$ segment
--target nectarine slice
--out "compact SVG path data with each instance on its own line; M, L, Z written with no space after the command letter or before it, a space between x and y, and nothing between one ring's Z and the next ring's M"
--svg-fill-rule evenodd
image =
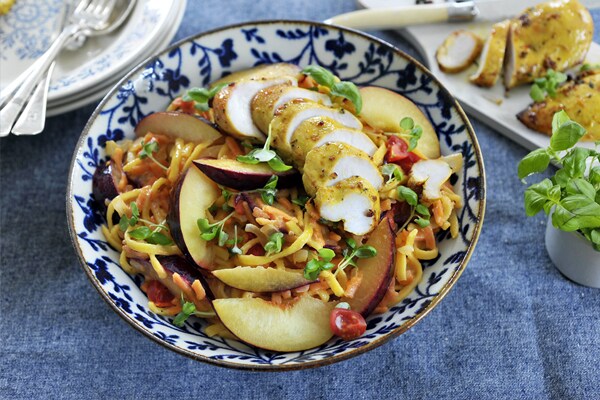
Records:
M142 119L135 128L135 132L136 136L141 137L150 132L156 134L160 134L176 138L180 138L187 142L204 143L211 143L223 136L213 124L205 119L185 113L177 112L155 112Z
M409 117L413 119L416 124L422 127L423 133L415 150L430 159L439 158L440 154L440 147L437 135L430 121L412 101L401 95L390 90L378 87L368 86L360 89L363 102L363 107L360 116L362 120L372 127L388 132L400 132L399 122L405 117Z
M185 174L181 177L171 193L170 210L167 220L173 239L179 248L192 260L203 269L212 269L212 252L206 241L200 237L200 232L196 221L201 218L206 218L207 209L213 204L220 194L218 186L196 168L189 168Z
M377 227L373 232L367 241L366 244L374 247L377 251L376 257L360 259L357 262L357 267L363 276L360 285L352 298L343 297L341 301L347 302L353 310L362 314L365 318L373 311L382 300L393 277L395 262L395 239L390 220L384 217Z
M271 303L259 298L233 298L217 299L212 302L215 311L223 324L235 335L241 340L249 344L268 350L286 352L306 350L321 345L332 337L329 322L330 314L335 304L331 302L326 303L310 296L304 295L294 302L284 306Z
M226 284L230 286L241 290L259 293L268 292L273 292L289 290L314 282L305 278L301 272L295 272L287 270L273 268L255 267L239 267L213 271L213 275Z

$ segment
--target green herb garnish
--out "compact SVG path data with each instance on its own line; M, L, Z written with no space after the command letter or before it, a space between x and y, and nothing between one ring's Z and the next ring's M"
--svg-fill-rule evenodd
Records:
M224 246L228 240L229 236L223 229L225 222L234 214L232 212L222 220L211 224L209 223L208 219L204 218L199 218L197 221L197 225L200 231L200 237L205 240L208 241L218 238L218 246Z
M193 315L200 317L212 317L216 315L211 312L205 312L197 311L195 304L191 302L184 301L183 294L181 298L182 307L182 311L173 319L173 324L178 327L182 327L188 318Z
M150 221L140 218L139 211L136 202L131 202L130 205L132 215L129 219L124 213L121 217L119 223L119 227L123 232L127 231L128 227L132 227L141 222L142 222L150 226L142 226L132 230L129 233L132 238L139 240L144 240L150 244L165 245L173 244L173 241L167 236L160 232L162 230L168 231L168 228L163 224L156 224Z
M304 271L304 277L312 281L316 280L321 271L333 269L334 265L331 261L335 256L335 252L332 250L327 248L323 248L318 251L319 258L310 260L306 265Z
M230 249L230 253L234 255L237 255L242 254L242 250L238 247L238 245L241 240L242 239L238 239L237 230L237 225L235 225L234 228L234 238L233 243L227 243L229 244L233 244L234 246Z
M580 231L593 245L596 250L600 251L600 166L593 164L600 161L600 154L597 150L600 142L596 142L596 150L577 147L573 147L586 133L586 129L576 122L571 120L563 110L554 114L552 125L552 135L549 148L534 150L522 159L518 166L518 177L523 180L530 175L543 172L547 169L551 160L558 164L559 168L553 177L531 185L525 190L524 197L525 211L527 216L533 216L543 210L548 216L553 209L552 218L552 224L558 229L565 231Z
M237 161L248 164L252 164L267 163L271 169L277 172L285 172L293 167L286 165L276 152L270 149L270 145L272 140L272 133L271 125L269 125L269 131L264 146L261 148L255 148L245 155L237 156Z
M404 186L399 186L397 190L398 190L398 195L400 199L406 201L411 207L411 212L408 218L400 229L401 230L405 228L408 224L408 223L412 221L415 216L414 222L422 228L426 227L430 225L430 213L428 207L423 204L419 203L418 196L416 192L409 188Z
M153 153L159 152L159 146L157 142L155 141L150 141L150 142L143 144L142 149L139 153L139 158L142 159L148 158L165 170L168 170L168 167L165 166L157 160L154 158Z
M403 180L404 176L403 172L402 171L398 165L393 163L387 163L389 164L385 164L381 167L381 171L382 175L387 176L387 182L389 182L393 180L395 180L399 182Z
M275 232L269 236L268 242L264 245L264 249L266 252L266 256L267 256L281 252L283 241L284 234L280 232Z
M400 121L399 125L403 132L396 134L409 140L407 151L410 152L416 148L421 137L423 133L422 127L420 125L416 125L413 119L409 117L405 117Z
M561 72L554 71L553 69L548 69L545 77L535 79L533 84L530 90L530 97L536 102L541 102L545 99L546 95L553 98L556 96L556 90L559 85L567 80L567 75Z
M342 254L344 258L342 260L338 265L335 274L344 269L349 265L357 267L355 260L355 258L363 259L364 258L369 258L373 257L377 254L377 250L372 246L368 245L364 245L357 247L355 240L351 238L347 238L346 241L348 247L343 250Z
M229 85L229 83L222 83L210 89L202 88L195 87L190 89L182 96L182 100L186 102L194 101L194 107L201 111L205 111L209 110L209 102L220 90Z
M336 82L336 77L331 72L324 68L319 66L312 65L305 67L302 71L302 73L313 78L318 84L329 88L331 95L345 98L351 101L354 105L356 114L360 114L362 107L362 98L358 89L354 83L347 81L342 81Z
M299 206L303 209L305 209L306 205L306 204L310 198L307 196L302 195L300 196L299 196L295 199L292 200L292 203L297 205Z

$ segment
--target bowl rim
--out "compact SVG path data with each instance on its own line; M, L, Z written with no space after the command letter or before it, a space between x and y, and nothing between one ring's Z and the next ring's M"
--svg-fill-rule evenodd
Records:
M113 310L118 315L141 334L170 350L193 359L221 367L241 370L277 372L295 370L301 370L328 365L354 357L376 348L401 335L422 320L447 294L462 274L471 258L481 233L486 207L486 178L483 157L475 132L466 114L456 99L443 85L431 71L413 57L385 40L358 30L324 22L298 19L266 19L230 24L188 36L174 43L161 51L155 53L140 62L115 84L103 98L88 119L76 144L69 169L66 197L66 207L69 235L81 266L92 284L102 298ZM352 349L344 353L323 359L291 364L241 364L220 360L216 360L166 342L162 340L119 308L111 299L88 267L79 244L74 222L73 186L74 170L79 152L83 147L94 122L107 102L124 83L145 69L148 64L165 54L187 42L209 35L246 26L275 25L295 24L317 26L349 33L386 46L395 53L412 63L423 73L432 79L448 99L465 126L467 134L471 140L479 169L481 194L478 213L472 239L467 247L465 256L457 269L440 291L420 313L384 336L376 339L361 347Z

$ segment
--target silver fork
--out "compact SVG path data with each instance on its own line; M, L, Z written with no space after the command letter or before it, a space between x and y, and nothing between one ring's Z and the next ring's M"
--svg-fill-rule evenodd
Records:
M35 66L33 70L16 91L7 101L0 111L0 137L7 136L11 131L17 119L28 102L34 89L47 72L55 58L70 40L77 35L88 35L94 31L105 28L117 0L81 0L73 12L69 24L59 35L49 48L34 64Z

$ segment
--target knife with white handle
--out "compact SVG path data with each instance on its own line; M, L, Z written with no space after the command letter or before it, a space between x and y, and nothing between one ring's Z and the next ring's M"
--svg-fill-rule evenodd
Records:
M367 9L343 14L327 19L325 23L340 25L362 30L377 29L396 29L415 25L451 22L467 22L471 20L478 19L497 21L513 17L525 9L543 2L543 0L492 0L480 1L448 2L429 4L417 4L413 1L375 0L358 0L359 4ZM600 0L580 0L588 8L600 7Z

